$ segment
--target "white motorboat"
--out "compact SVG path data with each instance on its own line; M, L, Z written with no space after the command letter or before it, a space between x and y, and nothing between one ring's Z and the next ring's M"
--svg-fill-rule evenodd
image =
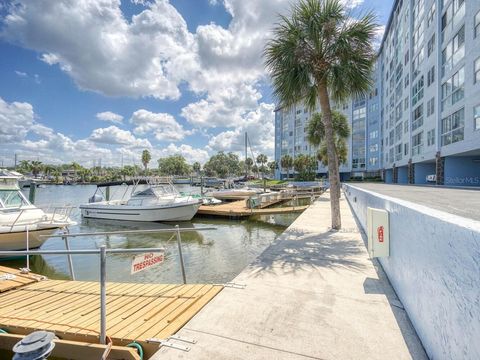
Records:
M250 189L246 188L244 189L228 189L208 192L204 195L215 198L219 200L240 200L247 199L262 192L258 189Z
M153 180L148 183L146 188L137 191L137 184L134 185L129 199L115 200L105 201L96 194L91 198L89 203L80 205L81 212L83 217L88 218L150 222L188 221L193 218L201 204L201 199L180 194L171 182Z
M19 174L5 170L0 169L0 250L23 250L27 248L27 236L28 238L28 248L32 249L40 247L48 238L39 235L48 235L57 229L66 227L75 224L69 217L72 208L64 207L58 208L52 213L47 213L33 205L28 201L20 190L18 183Z

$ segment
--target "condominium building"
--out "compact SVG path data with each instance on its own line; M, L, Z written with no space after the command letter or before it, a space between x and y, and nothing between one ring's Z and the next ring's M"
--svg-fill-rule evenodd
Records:
M480 1L450 0L397 0L394 4L379 52L374 74L374 89L365 99L353 99L340 107L350 120L352 135L349 141L349 162L340 168L343 179L353 176L373 174L379 170L386 182L397 183L434 184L480 186ZM304 129L310 115L306 111L301 116L302 103L290 109L277 109L275 118L276 132L275 158L278 162L285 153L294 156L300 152L316 153L309 147L305 138L296 133ZM320 164L318 170L319 176L327 171ZM282 169L276 175L281 178Z

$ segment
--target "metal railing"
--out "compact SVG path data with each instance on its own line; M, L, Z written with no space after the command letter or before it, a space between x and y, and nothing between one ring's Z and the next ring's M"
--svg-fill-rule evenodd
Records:
M73 271L73 264L71 259L71 255L100 255L99 269L100 273L100 280L99 278L100 287L100 344L106 344L106 253L141 253L165 251L165 248L143 248L121 249L107 249L105 245L101 245L99 249L69 250L68 237L95 236L99 236L123 234L157 233L170 232L175 232L178 246L180 266L184 285L186 282L186 276L182 250L181 236L181 232L189 232L211 230L217 230L213 227L195 228L180 228L177 224L174 228L168 229L129 230L124 231L102 232L63 234L48 236L50 235L41 235L47 237L56 237L65 238L67 250L33 250L9 251L0 251L0 256L27 256L27 264L30 255L67 255L69 258L69 264L72 278L75 279Z

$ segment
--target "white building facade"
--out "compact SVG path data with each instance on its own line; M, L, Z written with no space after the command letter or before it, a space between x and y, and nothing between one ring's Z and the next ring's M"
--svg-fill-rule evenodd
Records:
M379 52L374 74L374 87L369 95L363 99L353 99L346 104L336 106L349 118L352 134L349 143L349 162L340 168L342 181L352 177L362 177L381 174L386 182L420 184L426 183L465 186L480 186L480 1L450 0L396 0L390 16ZM283 155L288 154L294 157L300 153L315 154L316 150L307 145L305 129L311 114L300 103L289 110L276 109L275 158L279 163ZM319 164L318 175L326 175L327 169ZM285 177L285 169L277 171L277 178Z

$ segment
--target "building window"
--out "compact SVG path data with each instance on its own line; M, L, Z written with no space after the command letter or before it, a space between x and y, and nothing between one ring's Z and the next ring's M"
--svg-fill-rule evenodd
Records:
M395 160L397 161L401 160L402 156L402 148L403 148L402 144L399 144L395 146Z
M435 48L435 42L436 38L435 37L435 33L434 33L428 42L427 47L427 57L429 57L431 55Z
M413 131L417 129L423 125L423 103L417 107L413 112L412 125L412 131Z
M395 131L395 140L396 142L401 140L402 138L403 130L402 132L403 127L402 123L400 123L396 126Z
M448 44L442 52L442 76L449 71L464 57L465 51L464 45L465 41L465 28L463 25L462 27Z
M476 106L474 108L474 130L480 130L480 104Z
M412 156L420 154L423 150L423 131L422 131L417 134L413 136L412 137Z
M435 66L431 66L433 67L428 71L427 76L427 87L434 83L435 79Z
M434 20L435 18L436 7L436 3L434 1L427 15L427 27L429 27Z
M404 87L406 88L409 84L409 76L408 73L405 77L404 82Z
M404 101L404 110L408 110L409 104L408 98L405 98Z
M433 115L435 111L435 99L433 96L427 103L427 117Z
M433 129L427 132L427 146L431 146L435 144L435 129Z
M373 144L369 146L369 149L370 153L377 152L378 150L378 144Z
M404 123L404 132L405 134L408 133L409 130L408 121L407 119Z
M464 139L464 109L462 108L456 112L442 119L441 127L442 131L442 146L448 145L462 140Z
M464 98L464 66L459 71L452 76L452 77L442 84L442 111L444 111L448 106L453 105Z
M480 57L476 59L474 63L474 83L480 82Z
M369 158L369 165L374 166L377 164L378 160L378 158L376 157L373 157Z
M458 24L464 16L465 12L465 5L464 7L465 0L453 0L448 6L442 18L441 25L442 33L446 28L448 32L447 27L451 28Z
M370 132L369 136L371 140L372 139L376 139L378 136L378 130L377 130Z
M420 71L419 69L421 64L423 63L424 57L424 48L421 48L421 49L415 58L413 59L412 64L412 81L417 77L415 76L419 75Z
M480 12L479 10L475 16L474 21L474 37L476 38L480 33Z
M408 155L409 147L408 149L409 145L410 144L406 143L404 145L404 154L405 156Z
M424 77L423 75L422 75L419 80L415 83L412 88L412 106L413 106L419 101L423 98Z

